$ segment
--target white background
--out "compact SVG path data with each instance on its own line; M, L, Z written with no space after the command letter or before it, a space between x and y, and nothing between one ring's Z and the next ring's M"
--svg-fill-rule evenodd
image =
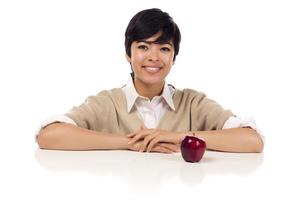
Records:
M129 191L140 190L133 185L128 192L128 180L121 178L116 174L90 172L94 168L84 167L74 171L71 166L59 168L64 164L55 159L62 156L62 160L69 158L67 152L50 152L50 157L44 151L39 151L34 140L35 132L41 122L52 115L65 113L73 106L81 103L87 96L95 94L102 90L121 86L127 82L130 67L125 58L124 33L130 19L140 10L157 7L170 14L181 29L182 39L179 55L166 81L178 88L192 88L203 92L226 108L243 117L254 117L259 127L266 137L265 153L256 156L260 163L256 170L249 175L237 176L233 173L223 173L223 168L210 163L215 173L205 174L205 180L193 179L193 184L188 184L180 179L166 179L152 192L155 198L197 197L239 199L280 197L288 199L299 199L298 187L294 181L299 180L299 122L299 104L300 30L300 11L299 1L286 0L218 1L175 1L171 0L133 1L69 1L63 0L41 1L29 1L0 0L0 112L1 132L0 145L1 151L0 180L1 188L0 199L18 199L22 198L39 199L51 198L62 199L101 199L111 197L125 198ZM43 164L43 160L52 159L52 167L48 168ZM138 183L143 184L143 173L138 173ZM93 165L95 156L90 155L89 164ZM78 153L79 163L86 158ZM226 162L226 166L230 168L233 158ZM216 157L221 159L229 154L222 154ZM155 187L156 181L152 182L148 187ZM148 159L149 164L140 167L151 167L151 163ZM238 170L239 166L234 165L233 171ZM246 154L244 158L252 165ZM141 197L150 192L145 190ZM123 159L125 168L127 161ZM56 168L64 170L51 170ZM169 163L168 168L173 168Z

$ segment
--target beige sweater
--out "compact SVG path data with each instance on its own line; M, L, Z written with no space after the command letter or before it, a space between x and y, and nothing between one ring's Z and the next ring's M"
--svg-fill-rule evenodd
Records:
M138 131L141 127L143 123L140 119L137 111L135 107L128 114L127 107L126 97L121 88L113 88L115 89L101 91L101 92L94 96L90 96L79 106L73 107L66 115L75 121L77 125L83 128L89 129L102 132L106 132L118 134L125 134ZM234 115L230 110L224 110L220 105L206 97L203 93L190 89L184 89L182 90L176 89L173 99L175 111L168 108L161 120L156 128L158 129L179 132L190 131L213 130L222 129L225 122L229 117Z

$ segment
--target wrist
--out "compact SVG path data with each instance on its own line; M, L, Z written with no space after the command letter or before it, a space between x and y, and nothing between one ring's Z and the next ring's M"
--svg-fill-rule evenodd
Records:
M200 132L198 131L189 131L185 132L181 132L181 134L180 132L181 138L180 137L181 141L187 136L201 137L200 136Z
M130 150L130 145L132 145L127 143L130 141L130 137L129 139L125 134L123 140L122 145L122 149L126 150Z
M188 132L179 132L178 135L178 140L177 138L178 144L182 144L181 143L188 134Z
M113 137L114 138L111 142L112 146L113 145L111 149L122 150L128 150L129 146L128 144L129 138L125 135L120 135L117 134L113 135Z

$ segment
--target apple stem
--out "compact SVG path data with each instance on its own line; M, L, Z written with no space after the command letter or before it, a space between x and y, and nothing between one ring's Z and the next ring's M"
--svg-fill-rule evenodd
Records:
M195 133L193 131L193 135L195 138Z

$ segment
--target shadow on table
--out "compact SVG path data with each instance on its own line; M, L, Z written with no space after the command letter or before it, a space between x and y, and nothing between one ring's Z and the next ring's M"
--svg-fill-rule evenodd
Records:
M180 153L169 154L153 153L142 153L130 151L108 150L110 151L61 151L43 150L37 149L35 152L35 157L40 166L48 170L57 172L72 171L78 171L95 175L119 177L126 180L135 192L137 186L140 191L153 191L158 190L163 183L172 179L178 179L186 185L196 185L200 184L204 177L215 176L224 176L230 174L241 176L247 176L252 173L262 165L264 159L263 154L247 153L227 153L208 151L207 150L202 160L198 163L188 163L183 160Z

